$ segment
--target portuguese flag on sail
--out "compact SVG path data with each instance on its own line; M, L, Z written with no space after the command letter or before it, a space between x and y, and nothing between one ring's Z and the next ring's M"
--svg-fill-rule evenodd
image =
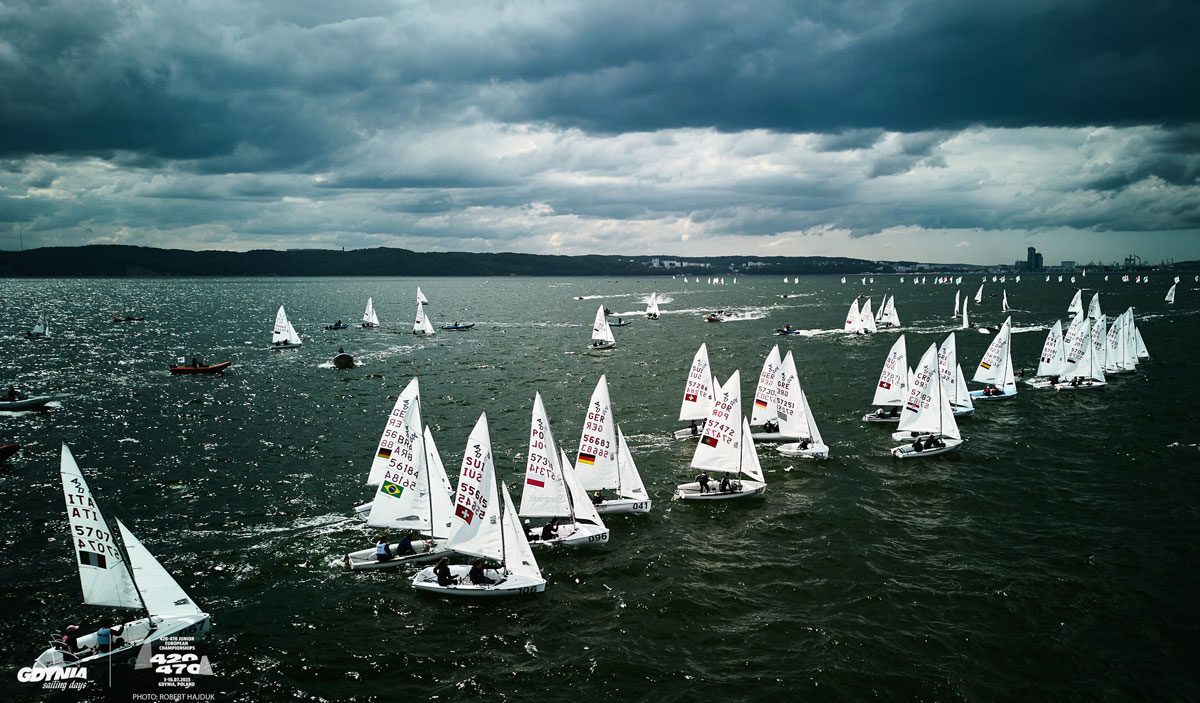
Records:
M706 435L701 438L701 442L704 444L715 448L718 444L716 436Z

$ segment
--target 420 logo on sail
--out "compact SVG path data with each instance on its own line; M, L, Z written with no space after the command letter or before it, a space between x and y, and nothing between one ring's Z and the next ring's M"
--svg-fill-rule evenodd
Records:
M203 672L199 656L194 653L158 653L151 656L149 660L156 673L176 676L185 674L198 675L209 672Z

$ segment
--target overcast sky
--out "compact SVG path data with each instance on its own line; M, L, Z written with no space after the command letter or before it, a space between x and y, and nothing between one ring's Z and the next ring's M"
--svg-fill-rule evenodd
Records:
M0 250L86 243L117 243L198 249L398 246L419 250L694 255L830 255L968 263L1013 262L1033 244L1047 260L1112 261L1133 252L1147 259L1200 259L1200 1L1011 0L1001 3L937 0L477 2L184 1L0 0Z

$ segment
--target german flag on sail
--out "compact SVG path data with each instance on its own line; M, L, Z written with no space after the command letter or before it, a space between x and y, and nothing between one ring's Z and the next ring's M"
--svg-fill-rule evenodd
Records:
M80 564L101 568L107 568L105 555L97 553L80 550L79 553Z
M385 493L394 497L398 497L402 494L404 487L391 482L384 481L381 486L381 492Z
M718 445L718 441L716 437L708 435L706 435L701 438L701 443L702 443L711 447L715 447Z
M527 477L526 484L541 488L545 487L544 481L535 478Z
M384 459L389 459L391 455L392 451L390 448L383 447L381 446L377 453L377 457Z
M764 408L767 407L767 402L764 400L756 398L755 401L755 406Z
M580 452L578 459L579 463L590 465L594 465L595 459L595 455L582 452Z

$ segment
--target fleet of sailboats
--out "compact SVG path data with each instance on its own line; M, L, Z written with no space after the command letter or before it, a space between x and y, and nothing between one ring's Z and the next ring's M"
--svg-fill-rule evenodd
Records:
M697 480L676 486L674 498L681 500L722 500L761 495L767 488L748 422L741 413L740 372L735 370L728 380L716 393L710 414L691 461L691 467L702 470ZM710 478L706 473L711 469L715 475Z

